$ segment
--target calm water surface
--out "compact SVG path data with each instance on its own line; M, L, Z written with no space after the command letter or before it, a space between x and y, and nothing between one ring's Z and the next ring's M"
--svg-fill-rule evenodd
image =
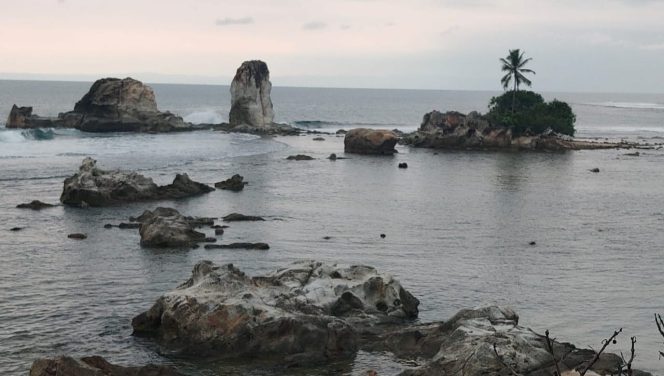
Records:
M75 131L25 132L0 130L0 375L25 375L34 358L59 354L83 355L98 354L123 364L174 363L192 375L233 374L281 375L268 365L223 364L192 361L158 353L150 341L131 337L130 318L150 307L157 297L187 279L194 264L203 259L235 264L253 276L301 258L372 265L393 274L421 301L421 321L444 320L463 308L492 304L512 305L520 314L522 323L539 331L549 328L558 339L594 348L617 327L625 330L614 351L628 350L629 336L637 335L637 364L641 368L663 375L664 363L656 353L663 347L653 322L654 312L664 313L662 245L664 241L664 153L659 150L644 150L640 157L625 156L626 151L583 151L563 153L437 152L400 147L398 156L384 158L357 156L332 162L324 158L331 153L343 154L343 139L328 135L323 143L312 141L311 136L268 139L209 131L166 135L85 135ZM275 108L285 122L320 121L313 127L348 128L356 124L380 124L391 128L417 126L423 112L432 108L476 109L491 93L368 91L275 88ZM169 182L177 172L187 172L195 180L211 184L240 172L250 184L242 193L216 191L204 196L185 200L132 204L100 209L53 208L37 212L15 209L16 204L34 199L57 203L64 178L75 171L85 155L97 159L101 167L137 169L161 184ZM232 223L222 241L268 242L270 251L194 250L142 250L136 230L103 229L104 223L116 223L160 205L173 207L188 215L220 217L231 212L262 215L269 220L261 223ZM587 136L657 140L664 126L663 111L656 108L658 97L585 96L575 105L580 127ZM181 87L156 85L160 107L204 121L224 117L227 95L217 87ZM20 104L39 103L45 116L69 109L88 85L24 83L21 90L2 82L0 112L14 94ZM385 354L359 353L356 360L292 373L359 375L371 367L389 376L404 368ZM285 156L298 153L313 155L316 161L286 162ZM75 241L65 237L72 232L88 233L87 241ZM418 110L401 111L403 100ZM400 161L409 163L406 170L396 168ZM587 171L595 166L602 170L598 175ZM14 226L26 227L20 232L7 231ZM45 88L43 94L24 85ZM391 100L395 107L379 105Z

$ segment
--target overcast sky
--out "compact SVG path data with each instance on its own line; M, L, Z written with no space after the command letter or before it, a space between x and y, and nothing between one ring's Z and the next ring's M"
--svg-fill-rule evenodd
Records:
M262 59L268 63L274 86L309 86L492 90L500 89L500 66L497 60L513 48L522 48L533 60L531 66L538 74L533 78L534 90L640 92L664 92L664 0L244 0L0 0L0 78L93 79L104 76L131 76L149 82L227 83L243 60Z

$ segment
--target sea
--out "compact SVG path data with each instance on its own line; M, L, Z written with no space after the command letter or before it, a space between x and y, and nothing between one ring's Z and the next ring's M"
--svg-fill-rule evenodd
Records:
M252 276L267 273L296 260L311 259L343 264L367 264L393 275L421 301L419 322L443 321L462 309L493 305L511 306L520 316L520 324L581 347L597 348L619 327L624 331L606 351L628 354L631 336L637 336L635 367L660 375L664 374L664 339L657 331L653 315L664 312L664 166L664 94L584 93L543 93L546 99L567 100L576 114L577 136L597 140L628 140L651 146L633 157L632 150L594 150L559 152L440 151L397 146L399 153L391 157L344 155L342 139L334 131L359 127L416 130L424 114L435 109L486 112L489 99L500 92L478 91L347 89L274 87L272 92L276 121L328 133L316 142L313 135L268 138L207 130L173 134L90 134L63 129L11 130L1 127L13 104L34 106L34 113L49 117L71 109L92 83L88 82L0 81L0 375L26 375L33 361L40 357L100 355L117 364L172 364L188 375L363 375L372 368L382 375L394 375L416 364L395 359L388 353L361 352L353 359L313 368L287 369L254 361L219 361L184 358L159 350L151 340L132 336L131 319L188 278L194 265L202 260L233 264ZM177 173L187 173L194 180L210 184L239 173L250 183L242 192L217 191L189 199L82 209L59 206L41 211L19 210L15 205L35 199L58 204L64 178L73 174L86 156L94 157L102 169L131 169L152 178L159 184L169 183ZM265 223L232 223L219 242L269 242L269 251L141 248L137 230L104 229L104 223L116 224L158 206L174 207L185 215L219 217L235 212L266 217ZM226 122L230 105L229 86L153 84L159 107L194 123ZM312 161L287 161L292 153L314 156ZM68 233L87 233L86 241L67 239ZM331 152L350 159L331 161L326 158ZM396 168L399 162L407 162L408 169Z

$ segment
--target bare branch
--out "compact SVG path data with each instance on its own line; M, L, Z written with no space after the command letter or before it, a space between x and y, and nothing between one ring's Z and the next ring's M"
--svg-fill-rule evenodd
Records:
M554 362L555 368L556 370L554 376L561 376L561 374L558 362L555 356L554 350L553 347L553 342L555 342L555 338L552 340L549 335L549 330L546 330L545 332L547 349L551 355Z
M613 342L618 335L622 332L622 328L618 329L620 330L615 331L613 335L609 338L603 341L603 345L599 351L600 352L596 352L595 356L593 358L585 368L580 372L579 371L580 376L584 376L591 367L598 361L600 356L609 344Z

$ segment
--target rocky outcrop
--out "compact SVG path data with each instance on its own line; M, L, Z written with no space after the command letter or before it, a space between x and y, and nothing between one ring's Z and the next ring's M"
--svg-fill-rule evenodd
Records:
M115 365L110 363L100 356L85 357L78 359L66 356L62 356L55 358L45 358L36 360L31 367L29 375L32 376L182 376L174 368L165 366L149 365L138 367L126 367Z
M19 204L15 207L22 209L41 210L43 210L42 209L54 207L55 205L47 203L37 200L33 200L32 202Z
M265 276L249 277L231 264L218 266L209 261L202 261L194 267L191 278L173 291L164 295L147 311L135 317L132 322L135 335L152 335L161 344L173 350L200 356L213 355L224 358L279 356L282 361L300 363L316 362L353 356L358 348L360 328L383 322L400 322L417 317L419 302L392 277L367 266L344 267L309 261L298 262Z
M215 189L204 184L192 181L186 174L177 174L172 184L162 186L158 186L149 178L137 173L117 170L109 171L102 170L96 167L96 161L88 157L84 159L77 173L65 180L60 200L65 205L82 207L89 206L104 206L137 201L185 198L210 192Z
M287 157L286 159L289 160L301 161L308 160L313 160L314 158L310 156L301 154L296 154L298 155L292 155Z
M399 139L394 132L387 130L360 128L356 128L347 132L344 139L345 153L367 154L390 155L397 152L394 148Z
M373 337L368 337L367 350L390 351L398 357L407 358L419 357L426 359L421 367L401 372L401 376L465 375L469 376L492 375L554 375L556 370L553 357L547 347L546 338L519 324L519 316L509 308L492 306L478 309L470 309L462 310L446 322L416 325L399 329ZM553 353L562 373L581 368L588 364L595 355L595 351L578 349L571 344L553 341ZM601 375L614 374L623 361L615 354L604 353L591 369ZM634 373L642 375L647 373Z
M169 112L160 112L157 107L154 93L151 87L131 78L120 79L116 78L105 78L96 81L85 95L76 103L73 111L59 114L57 118L50 118L33 115L31 107L18 107L14 105L8 119L7 127L28 128L57 127L74 128L88 132L168 132L190 130L191 126L185 123L182 118Z
M266 63L260 60L244 61L237 70L236 74L231 84L231 108L229 116L229 124L234 127L242 125L246 125L257 128L268 128L272 125L274 118L273 105L270 97L271 87L271 83L269 79L269 71Z
M513 135L511 129L505 127L495 126L485 117L476 112L472 112L467 115L453 111L444 113L433 111L424 115L423 120L418 131L403 136L402 143L417 147L445 149L502 149L559 151L566 150L614 148L627 146L621 143L606 143L582 141L550 131L539 134L528 134L517 136Z
M235 174L230 178L220 182L215 183L215 187L224 190L230 190L236 192L238 192L244 189L244 186L248 184L247 182L244 182L244 177L238 174Z
M136 219L140 224L139 232L141 238L140 242L141 246L150 247L190 247L199 242L205 241L206 237L204 233L199 232L194 229L199 222L196 219L183 216L176 209L159 207L153 211L147 210L140 216Z
M209 244L204 246L205 249L237 249L258 250L267 250L271 247L266 243L255 243L239 242L241 243L219 244Z
M227 222L242 221L264 221L264 218L257 216L246 215L238 213L232 213L222 217L223 221Z

